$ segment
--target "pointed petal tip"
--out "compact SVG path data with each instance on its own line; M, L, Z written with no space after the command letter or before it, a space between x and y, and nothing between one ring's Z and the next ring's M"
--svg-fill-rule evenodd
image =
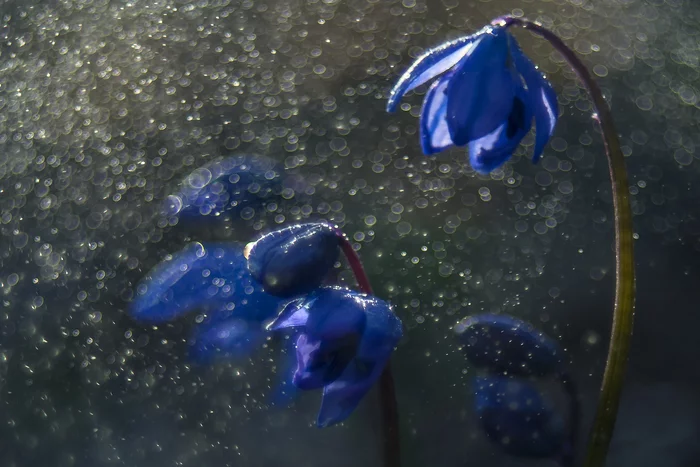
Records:
M309 317L308 307L309 303L305 303L303 299L297 299L287 304L275 319L264 328L269 331L277 331L290 328L305 327Z
M398 109L400 101L406 93L446 72L472 51L471 45L474 41L484 30L471 35L458 38L429 49L419 56L400 77L390 92L386 108L388 113L393 113Z
M385 108L386 113L395 113L398 109L400 101L400 99L395 97L393 97L393 93L391 94L389 98Z
M320 429L329 427L330 426L330 420L325 419L321 419L320 416L317 419L316 423L316 427Z

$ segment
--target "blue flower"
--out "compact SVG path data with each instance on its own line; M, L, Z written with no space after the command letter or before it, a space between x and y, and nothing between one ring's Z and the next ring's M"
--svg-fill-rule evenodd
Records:
M485 433L508 454L525 457L543 458L557 456L565 456L568 448L568 430L564 419L553 409L552 405L545 402L536 387L525 381L495 376L477 376L474 381L475 387L475 408Z
M533 117L536 125L536 136L532 161L537 162L554 130L558 117L556 94L550 84L523 53L516 40L504 26L488 26L475 34L454 40L427 51L418 58L401 77L391 91L387 106L388 113L395 111L405 93L435 78L424 99L420 121L420 136L423 152L429 156L453 146L469 145L470 163L477 172L487 173L503 165L511 156L525 135L530 131Z
M387 303L377 298L337 287L325 287L317 289L305 297L294 301L287 305L268 329L275 330L294 329L299 333L296 343L297 366L293 379L293 384L303 390L323 388L323 399L317 422L318 427L324 427L341 422L349 416L382 373L394 348L402 336L401 321L395 316Z
M558 374L562 371L562 351L556 342L529 324L516 318L505 315L484 314L468 317L455 325L455 331L463 345L463 349L469 361L476 366L493 372L518 376L542 376Z
M333 227L325 223L307 223L294 225L268 233L246 247L249 271L264 287L265 291L276 296L289 297L306 293L319 286L339 257L340 238Z
M198 310L209 314L208 320L196 328L190 356L201 363L206 363L218 357L240 357L246 355L264 341L264 323L277 315L284 302L280 299L264 292L262 288L249 273L241 245L233 243L195 243L188 245L182 250L159 264L151 270L136 288L136 293L129 310L131 316L141 322L154 323L164 323L180 317L191 311Z

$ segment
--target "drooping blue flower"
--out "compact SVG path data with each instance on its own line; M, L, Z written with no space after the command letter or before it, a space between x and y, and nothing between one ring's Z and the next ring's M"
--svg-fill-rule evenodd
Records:
M545 402L536 387L526 381L496 376L478 376L474 378L475 392L475 408L485 433L506 452L516 456L540 458L560 456L565 457L568 446L568 431L563 417L556 412L552 405Z
M515 38L503 26L487 26L475 34L457 39L428 50L417 59L400 78L391 91L386 108L388 112L396 111L404 94L435 78L425 97L420 118L420 136L423 152L429 156L453 146L469 145L470 163L477 172L487 173L503 165L509 158L531 128L533 116L536 124L536 135L532 162L537 162L553 133L558 117L557 97L550 84L521 50Z
M297 224L268 233L246 247L249 272L263 285L266 292L281 297L289 297L306 293L319 286L339 257L340 238L333 227L325 223L315 222L316 223Z
M216 217L229 210L239 210L245 207L256 209L263 206L268 202L278 202L304 192L306 187L302 178L284 172L284 167L266 156L245 154L232 156L216 160L194 170L181 181L177 192L166 197L162 207L165 215L200 221L210 217Z
M317 422L318 427L329 426L343 421L349 416L382 373L394 348L402 336L401 322L393 313L389 305L380 299L338 287L322 287L302 298L288 304L269 328L275 331L292 328L298 331L296 346L297 366L293 379L293 385L305 390L323 388L323 399Z
M562 370L562 351L556 341L537 330L530 324L516 318L505 315L482 314L465 318L454 327L463 346L463 350L469 361L476 366L493 372L518 376L542 376L556 374Z
M131 316L140 321L154 323L167 322L195 309L206 311L216 311L219 319L234 315L250 320L261 322L277 315L281 303L280 299L264 292L261 285L250 275L241 245L234 243L203 243L193 242L153 268L136 287L136 293L129 310Z

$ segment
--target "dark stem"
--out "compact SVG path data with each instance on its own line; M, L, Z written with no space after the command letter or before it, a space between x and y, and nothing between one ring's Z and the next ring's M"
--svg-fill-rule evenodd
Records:
M398 409L395 394L395 386L389 363L388 362L379 380L380 404L382 412L382 428L384 433L383 448L384 467L400 467L400 444L398 414ZM336 229L336 233L340 239L340 245L356 278L360 291L366 294L372 294L372 288L359 256L347 238L340 230Z
M526 19L510 17L504 17L493 21L492 24L507 27L513 25L520 26L546 39L561 54L576 73L591 97L597 113L594 116L601 126L609 169L613 196L616 270L616 285L612 327L608 352L598 404L591 432L584 467L600 467L604 465L615 424L631 342L633 328L635 288L633 248L633 226L630 206L628 182L624 159L610 110L599 87L586 68L573 51L556 35L542 26Z
M569 426L569 439L567 449L562 455L561 464L565 466L571 466L575 463L576 447L581 419L581 413L579 395L575 383L569 374L564 373L560 375L560 380L568 397L570 421Z

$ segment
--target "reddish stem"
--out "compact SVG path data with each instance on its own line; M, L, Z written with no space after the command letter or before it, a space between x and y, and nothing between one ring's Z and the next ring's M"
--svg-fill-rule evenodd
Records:
M388 362L379 380L380 403L382 412L382 427L384 434L383 453L384 467L400 467L400 445L398 409L395 394L395 386L389 363ZM345 235L337 228L336 233L340 240L341 247L356 278L360 291L366 294L372 294L372 288L368 277L359 256Z

